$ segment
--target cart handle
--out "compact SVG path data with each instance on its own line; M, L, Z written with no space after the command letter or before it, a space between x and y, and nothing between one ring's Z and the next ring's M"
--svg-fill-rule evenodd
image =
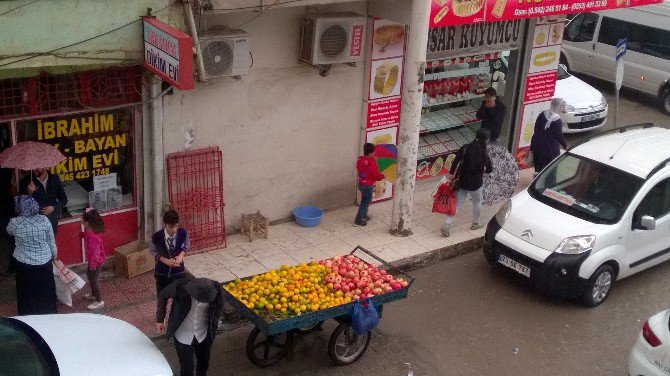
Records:
M388 262L382 259L366 249L359 245L358 245L349 253L352 255L359 250L381 263L389 268L399 272L410 279L407 289L414 283L415 278L408 273L399 268L392 265Z

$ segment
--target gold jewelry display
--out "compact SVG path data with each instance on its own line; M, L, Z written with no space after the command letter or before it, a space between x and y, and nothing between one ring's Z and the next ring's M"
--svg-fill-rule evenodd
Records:
M386 96L390 94L394 89L398 81L399 72L399 68L397 64L391 62L387 62L377 68L373 86L373 90L378 94Z

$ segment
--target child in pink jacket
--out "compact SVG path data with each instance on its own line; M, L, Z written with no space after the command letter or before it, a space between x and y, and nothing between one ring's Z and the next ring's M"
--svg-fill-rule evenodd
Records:
M95 310L104 307L104 301L102 300L99 281L101 269L105 261L105 251L101 235L104 231L104 223L98 211L94 209L87 209L82 218L82 223L84 227L84 231L79 235L84 239L85 255L88 262L87 276L91 290L91 294L86 294L84 298L93 302L86 307L90 310Z

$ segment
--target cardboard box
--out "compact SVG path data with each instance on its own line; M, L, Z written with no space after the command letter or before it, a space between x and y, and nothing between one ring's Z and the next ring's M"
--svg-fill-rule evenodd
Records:
M140 240L133 241L134 242L115 248L114 258L115 268L117 272L127 278L131 278L138 275L154 269L155 265L155 260L148 250L148 244Z

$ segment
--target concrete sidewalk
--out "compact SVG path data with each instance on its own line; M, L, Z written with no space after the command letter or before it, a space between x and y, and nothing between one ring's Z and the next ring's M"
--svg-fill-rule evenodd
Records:
M359 244L379 257L400 267L416 268L477 249L481 244L485 229L469 230L472 218L472 204L467 200L457 215L448 238L441 235L440 230L444 215L431 213L432 199L431 194L437 183L437 178L418 182L415 194L413 220L413 235L408 237L396 237L389 233L392 210L392 201L371 205L369 213L372 218L365 227L353 227L353 221L358 207L353 205L326 212L319 226L311 228L300 227L293 221L270 226L268 240L256 237L251 243L246 236L239 234L228 235L227 248L186 257L185 264L188 271L196 277L207 277L223 283L238 278L243 278L285 265L292 265L349 253ZM101 280L103 298L106 307L96 312L121 319L134 325L151 337L155 336L155 283L151 272L129 279L118 276L111 268L105 268ZM0 279L0 316L16 315L14 277ZM59 305L59 313L88 312L83 295L90 291L87 286L73 296L73 307ZM520 171L520 180L516 191L526 188L532 179L532 169ZM501 204L490 207L484 205L481 221L484 225L493 217ZM74 269L85 278L85 268Z

